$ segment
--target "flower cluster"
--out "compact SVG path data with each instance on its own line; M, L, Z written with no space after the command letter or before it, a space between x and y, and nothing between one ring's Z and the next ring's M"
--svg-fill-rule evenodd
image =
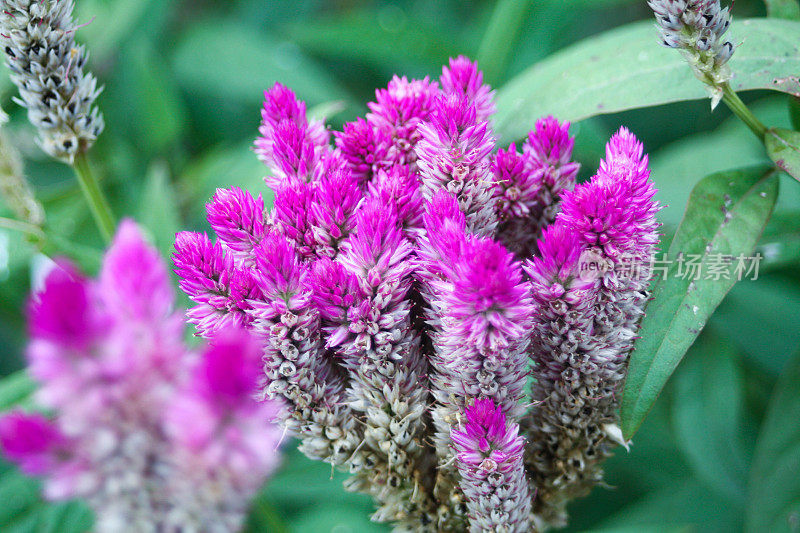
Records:
M720 86L730 80L732 76L727 64L734 52L734 43L724 39L724 35L731 23L729 8L722 8L719 0L648 0L648 4L654 12L663 45L683 51L697 76L712 89L712 97L718 102L721 95Z
M522 531L563 521L563 503L599 480L599 465L618 438L614 401L645 301L649 273L644 269L637 278L603 270L593 277L579 276L583 255L607 262L651 259L657 240L653 192L641 144L624 129L612 139L596 177L577 187L569 125L550 117L538 121L519 153L515 145L497 150L491 123L493 93L475 64L462 56L445 65L439 82L395 77L368 105L369 113L332 134L336 143L328 143L322 125L305 117L305 106L280 84L267 91L256 152L272 171L266 182L274 191L274 208L265 214L262 199L239 189L219 190L207 207L217 239L191 232L177 235L175 261L182 287L197 304L188 315L204 337L233 322L257 333L263 340L264 397L284 399L283 421L307 455L351 472L346 487L373 495L378 507L373 519L392 522L401 531Z
M233 531L241 526L250 499L277 464L281 429L273 422L282 406L274 401L259 402L261 344L243 329L225 328L199 354L183 345L183 318L172 310L174 298L166 266L132 222L124 221L106 257L98 280L85 279L69 264L58 264L45 279L43 290L32 298L29 314L32 339L28 351L30 373L40 385L36 401L55 414L53 418L16 411L0 417L0 445L4 454L30 475L44 477L46 496L53 500L84 497L95 511L97 531Z
M71 164L75 156L90 147L104 128L103 118L94 103L101 90L93 76L84 72L87 55L83 47L75 44L74 34L77 29L72 20L74 0L1 0L0 32L12 81L18 87L20 96L19 103L27 108L30 121L38 128L40 146L51 156Z

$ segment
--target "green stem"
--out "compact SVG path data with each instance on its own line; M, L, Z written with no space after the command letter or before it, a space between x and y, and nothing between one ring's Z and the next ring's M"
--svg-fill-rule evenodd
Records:
M110 242L114 232L115 226L114 219L107 201L93 175L87 157L84 153L79 153L74 160L73 167L75 171L83 193L91 210L96 223L106 243Z
M527 18L530 0L497 0L487 29L482 41L476 58L479 66L483 71L486 82L494 84L499 83L507 67L518 38L521 29Z
M0 227L28 234L42 240L45 240L45 235L41 229L41 228L35 225L25 222L4 217L0 217Z
M722 88L723 90L723 100L735 115L744 122L759 139L763 142L767 129L749 109L743 101L738 96L728 83L725 83Z

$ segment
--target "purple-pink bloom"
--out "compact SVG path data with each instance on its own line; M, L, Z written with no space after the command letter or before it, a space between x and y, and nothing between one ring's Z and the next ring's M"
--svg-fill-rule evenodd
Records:
M389 168L392 164L393 145L389 132L377 127L369 121L359 117L356 121L345 124L343 132L335 132L337 147L351 172L362 187L370 182L379 170Z
M39 414L29 414L18 411L13 411L0 416L0 449L5 457L19 466L22 471L29 475L44 475L53 470L58 460L57 455L65 446L68 442L66 438L51 421Z
M176 235L174 259L175 271L179 278L179 286L197 305L187 312L188 321L197 326L199 335L207 337L219 330L232 325L243 326L249 321L246 312L249 307L247 301L256 291L250 272L236 266L232 254L228 254L220 242L213 243L207 235L193 232L181 232Z
M254 198L249 192L237 187L233 187L229 189L218 189L211 201L206 204L206 208L208 220L218 239L236 256L246 263L251 261L252 250L265 236L269 230L264 217L265 210L263 198L261 194Z
M411 165L395 165L386 170L379 171L374 180L369 184L368 191L369 198L376 200L392 209L405 236L414 241L424 233L423 226L424 200L421 193L418 176Z
M499 149L493 158L491 169L494 176L495 190L499 215L501 222L512 218L522 218L527 216L538 203L539 192L542 186L540 174L536 172L530 162L528 157L518 152L513 142L507 150Z
M476 63L471 61L464 55L449 59L449 66L443 67L440 81L444 94L456 94L466 97L469 103L475 107L477 120L486 121L496 110L493 100L494 93L489 85L483 83L483 74L478 68Z
M529 531L530 497L523 464L524 438L518 435L519 427L516 423L508 422L502 408L496 405L489 399L477 399L465 409L463 427L451 431L452 444L456 455L456 464L461 477L460 486L466 498L470 521L470 530L474 532L495 531L524 532Z
M487 122L477 118L475 105L462 94L454 93L438 97L428 120L422 123L419 128L422 137L416 147L423 195L426 199L431 199L437 190L444 189L456 196L467 218L467 226L470 231L485 235L493 234L497 221L494 203L495 202L489 156L495 145Z
M285 185L276 190L272 215L273 228L278 233L283 235L292 242L301 257L305 260L313 259L315 255L316 242L312 225L313 220L311 210L314 203L315 189L311 183L294 183Z
M347 168L338 168L332 170L321 178L315 185L313 200L310 206L311 229L315 245L315 252L317 256L335 258L340 252L341 246L355 227L355 213L362 200L363 196L356 180Z

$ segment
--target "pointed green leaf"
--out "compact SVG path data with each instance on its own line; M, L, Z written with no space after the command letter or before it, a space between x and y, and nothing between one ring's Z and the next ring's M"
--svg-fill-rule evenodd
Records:
M628 376L624 387L621 411L621 424L625 438L630 438L639 427L671 374L738 276L736 258L741 255L747 257L752 253L775 205L779 184L777 172L757 168L713 174L701 181L692 192L685 215L673 239L667 255L670 260L667 271L653 288L653 299L642 322L639 339L631 356ZM714 263L719 264L722 256L733 256L733 263L723 270L728 275L708 276ZM700 271L687 266L690 261L701 264ZM677 260L682 253L684 261Z
M766 131L765 142L768 154L778 167L785 171L800 182L800 132L777 128Z
M746 532L787 531L797 531L800 515L800 434L800 380L800 354L793 359L777 384L757 443L756 454L751 473Z
M562 120L578 121L595 115L686 100L707 98L705 86L695 78L681 53L659 46L657 34L652 21L641 21L582 41L530 67L500 89L497 96L496 131L504 144L523 137L539 117L552 114ZM800 67L800 22L777 19L737 19L731 30L731 40L741 43L729 64L736 75L731 84L736 91L756 89L770 89L800 95L800 82L797 77Z
M163 162L156 162L150 167L145 183L145 187L141 197L137 218L151 234L159 251L166 257L171 253L175 235L182 227L178 211L176 197L170 178L168 166Z

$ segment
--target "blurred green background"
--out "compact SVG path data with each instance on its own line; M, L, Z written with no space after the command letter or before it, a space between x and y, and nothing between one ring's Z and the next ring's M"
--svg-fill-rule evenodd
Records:
M90 156L118 216L133 216L145 225L165 255L170 252L173 233L180 229L208 230L203 205L217 187L240 185L265 194L264 169L249 148L257 133L262 93L277 80L289 86L319 114L333 114L328 123L334 128L366 112L366 102L395 74L437 77L450 55L478 56L495 2L449 0L394 2L296 0L77 0L76 22L94 21L77 33L90 51L90 68L106 87L99 101L108 126ZM763 491L753 466L757 438L776 382L800 342L800 228L800 185L785 179L775 215L759 246L766 257L758 281L743 281L732 290L674 376L627 454L623 449L607 465L606 486L572 505L570 530L659 531L740 531L754 490ZM761 144L721 106L711 114L708 101L695 101L593 118L573 126L583 179L593 174L610 134L624 123L642 139L650 155L660 201L668 206L661 214L667 238L674 232L693 184L712 172L766 161ZM345 493L327 466L306 460L288 445L285 467L270 481L252 517L253 530L365 532L388 529L367 521L371 506L368 498ZM524 18L508 61L484 65L489 82L498 87L530 65L577 40L652 15L643 0L533 0L521 12ZM36 146L22 109L11 101L12 89L4 68L0 80L3 108L13 117L8 130L26 158L26 170L47 213L48 225L65 250L89 270L96 269L102 244L70 169L48 160ZM0 229L0 375L22 367L25 336L23 309L37 252L18 233ZM789 126L787 97L756 92L743 95L763 121L773 126ZM736 0L734 17L764 16L765 9L759 0ZM0 511L5 517L24 512L10 504Z

